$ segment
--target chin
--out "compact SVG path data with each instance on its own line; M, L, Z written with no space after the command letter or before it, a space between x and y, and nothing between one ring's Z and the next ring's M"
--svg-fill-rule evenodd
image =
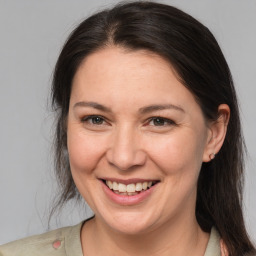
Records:
M151 218L154 216L145 216L145 214L134 211L135 212L123 212L109 216L104 216L104 221L111 229L116 231L116 232L128 235L139 235L150 231L154 225L154 224L159 218L153 217L155 218Z

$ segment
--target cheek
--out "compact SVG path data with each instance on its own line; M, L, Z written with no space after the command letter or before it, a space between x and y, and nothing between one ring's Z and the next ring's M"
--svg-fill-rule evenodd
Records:
M176 175L182 175L187 172L190 176L197 173L197 175L200 170L204 148L204 141L199 137L192 134L194 133L181 133L174 136L171 135L167 137L159 139L160 138L155 138L151 139L151 146L147 148L149 148L148 153L154 163L160 167L165 174Z
M95 136L90 136L86 135L83 131L76 130L71 128L68 132L68 142L67 140L68 147L69 157L72 173L77 173L81 172L84 173L88 173L92 172L97 164L100 160L102 155L104 152L104 144L105 146L104 139L98 135L96 139Z

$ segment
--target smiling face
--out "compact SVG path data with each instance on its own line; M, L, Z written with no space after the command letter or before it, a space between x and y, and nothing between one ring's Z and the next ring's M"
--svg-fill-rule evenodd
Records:
M147 232L168 224L185 223L189 221L195 221L195 206L197 181L202 162L209 158L207 147L211 134L199 106L190 92L178 80L169 63L160 57L151 53L143 51L128 51L121 48L114 47L100 50L88 56L79 67L73 81L68 118L68 148L71 169L74 181L79 191L95 213L96 220L107 227L120 232L131 234Z

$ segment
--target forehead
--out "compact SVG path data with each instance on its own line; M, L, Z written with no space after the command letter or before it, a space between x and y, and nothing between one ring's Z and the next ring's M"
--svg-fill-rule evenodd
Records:
M156 103L174 104L179 105L188 102L195 104L194 97L186 87L182 84L170 63L160 56L147 51L129 51L125 49L116 47L102 49L86 57L79 67L76 73L73 81L71 98L79 99L84 98L87 100L97 101L100 97L104 104L108 103L125 103L132 106L139 101L141 104Z
M157 68L165 71L165 72L174 74L177 76L171 64L166 60L160 56L152 52L144 50L138 50L134 51L120 47L111 47L107 47L99 50L91 54L84 59L78 69L77 73L82 70L88 74L92 71L94 72L98 72L105 75L110 71L112 79L114 74L121 75L119 74L126 75L131 74L134 76L129 76L129 79L135 78L135 79L144 74L149 72L153 75Z
M144 50L132 51L118 47L109 47L97 51L91 54L84 59L78 68L73 80L73 85L82 84L86 87L89 87L90 83L94 83L94 87L101 85L104 89L103 82L105 86L109 83L114 84L118 84L119 90L124 83L125 82L131 84L136 82L137 87L140 81L142 85L149 82L150 80L159 84L168 77L169 83L174 83L178 82L177 76L170 63L154 53ZM141 82L145 81L145 83Z

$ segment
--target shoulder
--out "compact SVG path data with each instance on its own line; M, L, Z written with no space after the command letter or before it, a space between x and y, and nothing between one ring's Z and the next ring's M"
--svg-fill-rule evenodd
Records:
M66 227L54 230L40 235L36 235L5 244L0 246L0 256L46 256L44 255L51 256L70 256L70 251L74 251L78 252L71 255L80 256L82 251L81 249L80 236L80 232L83 222L75 226Z
M216 228L214 227L212 227L209 240L208 243L205 254L204 256L229 256L229 254L226 246L223 240L220 236Z
M209 240L208 243L204 256L221 256L221 255L220 240L221 242L220 236L218 232L215 227L212 227Z

